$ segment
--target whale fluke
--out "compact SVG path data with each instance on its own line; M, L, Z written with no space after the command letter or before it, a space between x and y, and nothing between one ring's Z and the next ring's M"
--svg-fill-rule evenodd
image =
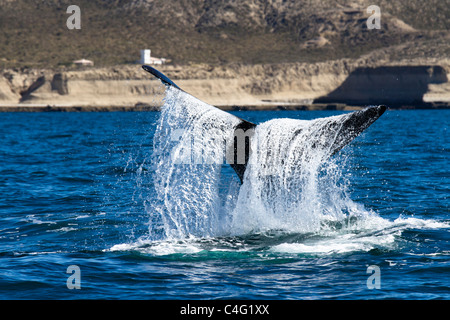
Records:
M154 68L147 65L143 65L142 68L146 71L153 75L162 81L165 85L169 85L174 87L180 90L182 90L182 89L178 87L175 83L166 76Z
M313 147L325 152L326 156L330 157L339 151L365 130L383 114L387 110L385 105L369 107L365 109L342 115L326 118L329 121L323 121L311 137L310 143ZM234 128L234 142L227 146L234 158L226 160L235 171L242 184L244 180L244 177L251 151L253 131L258 125L229 114L229 116L238 119L237 124ZM170 86L185 92L170 79L159 71L148 65L142 65L143 69L159 79L167 86ZM299 127L298 134L303 130Z

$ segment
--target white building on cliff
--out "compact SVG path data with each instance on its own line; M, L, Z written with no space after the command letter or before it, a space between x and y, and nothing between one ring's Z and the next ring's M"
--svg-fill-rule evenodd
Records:
M142 49L144 50L140 50L141 57L140 62L140 64L145 64L149 65L150 64L157 65L161 65L166 63L166 59L165 58L161 58L151 57L151 50L149 49Z

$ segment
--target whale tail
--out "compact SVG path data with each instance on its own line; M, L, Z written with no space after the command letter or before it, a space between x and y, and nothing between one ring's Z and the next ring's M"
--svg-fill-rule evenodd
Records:
M314 136L315 140L310 142L316 147L326 151L327 156L332 156L348 144L380 117L387 110L385 105L369 107L365 109L342 115L328 118L331 120L325 122L318 130ZM256 124L250 122L237 117L231 114L227 113L231 117L237 119L237 124L234 128L234 142L227 146L227 149L231 149L229 154L234 155L228 162L234 170L242 183L251 151L251 141ZM148 65L143 65L142 68L160 80L167 86L170 86L184 92L180 87L176 85L173 81L159 71Z

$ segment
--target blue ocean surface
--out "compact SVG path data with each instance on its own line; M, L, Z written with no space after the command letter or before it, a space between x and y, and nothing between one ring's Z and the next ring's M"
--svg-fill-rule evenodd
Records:
M160 112L64 113L1 113L0 121L0 299L342 299L450 299L450 293L450 162L450 110L389 110L360 136L333 157L333 166L326 167L339 175L322 172L318 177L325 186L332 179L329 194L339 195L336 202L318 204L324 211L341 210L341 217L321 223L318 229L291 228L290 221L286 221L286 228L264 229L267 224L261 217L253 220L254 231L238 232L223 229L215 235L210 231L182 238L160 236L162 225L155 231L155 203L157 190L154 180L154 136ZM240 117L258 124L276 118L311 119L343 114L337 111L247 111L233 112ZM239 183L232 169L225 164L221 173L221 196L232 198L239 190ZM244 224L246 220L234 212ZM183 188L189 196L190 188Z

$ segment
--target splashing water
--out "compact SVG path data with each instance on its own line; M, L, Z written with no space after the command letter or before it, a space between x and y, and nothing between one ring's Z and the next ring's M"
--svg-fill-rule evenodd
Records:
M268 121L257 126L252 141L252 149L243 184L240 188L236 180L228 181L229 186L225 191L221 181L221 172L225 164L226 142L233 138L235 126L239 123L239 119L225 112L206 104L182 91L168 88L154 140L154 151L152 160L155 166L153 176L157 198L151 209L150 234L152 239L183 239L191 237L212 237L228 235L238 235L275 230L291 232L316 232L324 226L324 222L344 220L349 215L370 214L348 198L346 190L346 182L335 160L329 159L330 151L320 129L330 121L335 122L340 116L310 121L279 119Z
M213 236L219 233L222 225L220 220L221 206L219 195L219 183L224 154L225 141L233 136L233 128L239 123L239 119L228 114L176 89L168 88L165 103L162 109L160 120L154 138L154 148L153 161L155 165L154 174L154 181L157 197L150 225L151 236L155 238L185 238L191 236Z
M250 155L242 186L227 162L227 142L234 138L234 128L241 122L239 118L206 104L182 91L168 87L154 136L150 174L137 174L139 192L144 200L145 212L149 214L149 234L130 241L112 246L109 251L137 251L144 254L157 255L191 255L205 257L216 257L216 252L227 255L262 255L270 258L272 254L284 256L294 254L318 255L372 250L377 248L393 249L404 244L402 233L406 230L450 228L448 223L401 216L392 221L353 201L349 195L349 177L344 170L348 160L343 153L336 157L331 157L334 139L338 139L330 128L339 129L346 116L342 115L306 121L291 119L274 119L259 124L253 132Z
M286 230L292 232L315 232L319 230L325 220L342 220L348 212L353 214L362 210L347 196L345 180L335 160L330 158L329 148L322 148L321 145L329 145L322 142L321 128L334 121L340 117L331 117L312 121L288 119L277 119L268 121L258 126L252 141L252 154L249 160L244 183L240 191L238 202L233 214L233 230L242 233L275 229Z

